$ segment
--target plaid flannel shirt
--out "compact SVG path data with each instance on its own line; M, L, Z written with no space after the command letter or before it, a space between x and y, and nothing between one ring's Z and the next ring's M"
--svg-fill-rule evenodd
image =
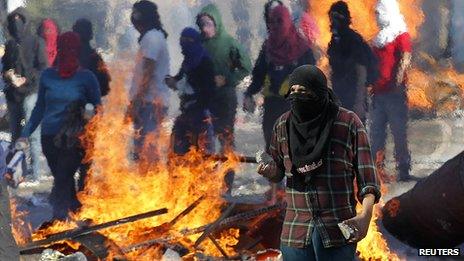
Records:
M347 244L337 224L356 215L356 196L360 203L366 194L374 194L376 204L380 198L380 186L373 162L367 133L361 121L353 112L340 108L338 115L332 127L329 148L323 165L312 173L310 177L306 177L294 170L289 153L287 122L291 112L284 113L276 122L271 140L270 151L273 161L264 176L274 182L279 182L287 175L286 196L287 208L281 236L281 243L287 246L301 248L310 244L311 234L315 227L323 239L324 248L333 247ZM357 188L353 185L356 179Z

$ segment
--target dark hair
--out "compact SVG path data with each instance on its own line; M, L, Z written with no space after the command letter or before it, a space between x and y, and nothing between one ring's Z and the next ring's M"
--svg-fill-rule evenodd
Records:
M92 24L88 19L84 18L79 18L74 24L72 28L73 32L74 32L78 33L82 42L88 42L92 40L93 36L93 31Z
M269 23L270 10L273 4L277 3L279 5L284 5L282 1L278 0L271 0L267 2L264 7L264 18L266 25L267 28Z
M347 3L343 1L338 1L332 5L329 11L329 16L331 12L336 12L341 14L346 17L345 18L344 21L346 25L350 25L351 23L351 17L349 9Z
M161 31L165 36L166 39L168 36L168 34L163 28L158 11L158 8L156 4L150 1L146 0L141 0L136 2L133 6L133 10L135 10L140 13L140 17L141 16L139 21L142 26L146 29L150 30L151 29L156 29Z

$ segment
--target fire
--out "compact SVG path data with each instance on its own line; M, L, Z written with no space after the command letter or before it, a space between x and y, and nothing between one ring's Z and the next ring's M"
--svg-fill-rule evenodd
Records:
M420 108L420 109L432 111L438 114L444 114L452 112L462 107L462 100L464 97L464 75L457 72L452 65L448 64L443 65L438 62L427 54L421 53L419 57L421 61L425 64L428 70L423 70L419 68L414 68L409 71L408 76L408 92L409 104L411 108Z
M398 255L394 253L389 249L388 244L379 230L378 222L382 215L382 206L385 204L381 198L379 204L374 205L373 217L369 225L369 229L366 237L357 244L357 253L360 259L360 260L364 260L387 261L398 261L402 260ZM387 187L381 184L381 190L383 196L388 192ZM356 210L361 211L362 206L358 205Z
M14 198L10 200L10 206L12 218L12 232L17 244L23 244L27 243L29 237L32 230L30 226L25 220L26 217L28 213L25 211L21 211L17 208L18 204Z
M364 37L368 41L372 40L377 34L379 30L376 23L375 12L375 6L378 0L366 0L362 1L356 0L345 0L349 7L352 19L352 27ZM309 1L311 14L315 17L321 33L320 37L317 40L317 45L325 50L326 49L331 38L330 27L330 21L328 15L331 5L339 0L328 0L326 1ZM423 0L399 0L400 8L405 18L408 28L410 34L413 39L416 39L418 35L418 28L423 23L424 17L420 7Z
M381 232L379 232L379 228L377 224L379 217L381 217L381 207L375 206L372 220L369 227L369 231L366 237L362 241L358 242L357 249L358 254L360 259L363 260L389 261L397 261L401 260L399 256L394 253L389 249L388 245Z
M233 156L229 155L230 160L220 164L213 160L205 160L201 153L194 151L182 157L172 157L166 165L164 157L154 166L138 167L129 158L129 154L133 132L132 123L125 116L128 101L125 88L124 72L112 67L112 75L115 75L112 84L112 90L107 100L94 118L88 125L83 141L87 150L86 160L92 163L86 181L85 190L79 193L78 197L83 206L78 213L72 214L72 220L67 222L56 222L50 227L34 234L34 240L41 239L50 234L78 227L76 221L91 220L92 224L98 224L162 208L168 208L168 214L99 231L121 247L128 246L162 236L155 233L147 234L150 229L170 221L201 196L206 198L190 213L181 219L170 229L178 231L187 228L195 228L213 222L220 216L224 201L220 196L223 191L223 177L227 170L236 168L237 164ZM169 132L166 126L162 126L162 131L159 137L150 137L165 156L169 151ZM153 247L152 249L130 253L128 257L132 260L154 260L159 258L159 248ZM218 241L230 255L234 253L228 246L236 244L237 231L229 231L228 234L223 234ZM216 248L206 240L200 246L207 255L219 255ZM194 235L183 241L191 244L186 247L191 247L199 235Z
M230 258L236 254L233 248L238 242L238 239L240 235L240 231L241 230L232 228L232 229L227 230L222 232L221 233L217 241L218 243ZM221 252L213 245L212 241L208 240L205 240L204 246L209 249L213 250L212 254L215 256L221 256Z

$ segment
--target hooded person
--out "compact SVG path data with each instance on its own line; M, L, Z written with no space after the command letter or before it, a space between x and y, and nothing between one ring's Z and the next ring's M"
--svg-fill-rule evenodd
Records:
M350 12L345 1L338 1L331 6L328 14L330 18L332 36L328 48L329 63L331 67L331 76L332 88L344 107L353 111L365 122L367 110L367 86L374 83L377 74L376 65L376 60L370 47L360 34L350 28L351 22Z
M28 121L37 98L37 93L38 79L41 71L47 67L47 59L46 54L41 45L38 36L30 32L30 26L26 9L19 7L7 16L7 27L9 34L5 47L5 53L2 59L3 66L2 70L5 83L4 93L7 101L9 125L13 144L20 136L23 128L22 121ZM34 173L34 178L38 179L42 173L40 166L40 133L35 133L31 138L31 148L32 164L27 165L33 169L28 171Z
M40 38L40 43L42 46L42 50L44 50L47 61L47 67L53 66L57 53L57 40L59 33L59 29L57 25L53 19L47 18L40 23L40 25L37 30L37 33Z
M110 89L110 85L111 77L104 61L100 54L91 46L90 42L93 38L93 34L92 23L88 19L82 18L76 21L73 26L73 31L79 34L82 43L81 52L79 58L81 66L93 72L96 76L99 82L101 90L101 95L105 96L109 93Z
M261 91L264 96L264 112L262 125L266 147L268 149L272 132L272 128L277 118L290 108L288 102L284 97L289 90L288 77L296 67L306 64L315 64L314 56L309 43L302 35L298 33L296 28L293 24L289 9L277 1L273 1L266 4L264 14L268 30L268 36L263 44L259 55L252 72L252 81L250 85L244 93L244 111L254 112L254 102L252 96Z
M270 155L256 155L260 160L257 172L273 182L279 182L286 177L286 212L281 235L281 248L284 260L354 260L356 251L356 243L366 236L372 214L373 204L378 202L380 197L380 188L372 158L366 130L356 114L340 106L334 94L327 86L327 80L323 72L313 65L304 65L295 69L289 77L290 90L287 96L291 104L291 109L280 117L274 125L271 142L269 149ZM346 239L337 224L345 224L353 233ZM356 198L364 206L361 212L356 211Z
M238 42L225 30L220 12L213 3L204 7L197 16L197 24L203 35L203 44L213 60L216 86L215 90L212 94L211 103L211 111L213 115L213 123L216 135L218 135L222 148L223 152L233 147L234 139L234 125L237 103L236 87L241 80L250 73L251 63L249 56Z
M188 152L190 147L194 146L201 151L209 154L213 154L213 133L212 126L210 122L210 95L215 89L214 75L213 63L208 53L202 44L201 34L193 28L187 27L181 32L180 43L184 59L179 73L174 77L167 79L168 85L179 93L180 99L180 108L181 114L175 120L172 132L172 143L174 154L182 155Z
M41 137L42 149L54 178L54 182L50 196L50 203L53 209L53 219L67 219L69 211L74 212L81 206L76 195L74 175L82 165L84 153L78 139L79 131L75 131L74 127L84 129L78 124L74 124L75 119L70 117L83 118L81 111L84 105L91 104L95 107L101 103L100 87L95 76L91 71L84 69L79 65L80 43L79 35L73 32L67 32L60 35L58 39L58 50L55 65L43 71L41 75L37 101L31 116L24 129L18 142L27 142L27 138L41 125ZM70 122L75 126L69 126Z
M373 146L373 150L376 154L376 164L383 177L384 173L384 154L385 148L387 123L392 131L395 148L394 154L397 164L398 180L403 181L409 180L413 177L410 174L411 155L408 148L407 133L408 109L406 87L406 73L411 61L412 44L403 16L400 11L399 6L396 0L379 0L376 6L376 11L377 21L380 31L373 41L373 50L378 62L379 76L373 85L373 92L371 120L372 124L370 133Z
M31 110L28 105L35 102L37 87L37 80L39 72L46 67L47 62L44 53L40 52L38 38L28 32L28 17L24 8L18 8L7 16L7 27L9 34L8 40L5 47L5 54L2 59L4 79L6 83L4 91L8 103L8 107L10 124L10 130L12 134L12 141L15 141L20 135L22 129L21 122L29 114Z
M214 4L209 4L203 8L197 16L196 22L202 33L203 37L203 44L212 58L215 77L215 89L211 96L210 108L215 136L218 137L221 147L221 154L234 149L234 129L235 119L238 102L236 91L236 86L251 72L251 62L249 56L241 45L225 30L220 12ZM227 188L227 194L231 194L234 177L234 171L229 171L225 177L225 181Z

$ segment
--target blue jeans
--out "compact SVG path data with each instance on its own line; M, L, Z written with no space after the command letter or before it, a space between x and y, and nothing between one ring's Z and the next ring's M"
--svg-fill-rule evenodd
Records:
M41 137L40 125L29 137L30 147L30 151L32 162L32 167L34 179L39 180L43 177L50 173L50 170L45 157L42 152ZM26 122L28 122L36 103L38 94L34 93L27 96L24 101L24 107Z
M146 163L152 163L156 162L159 158L156 152L157 149L151 141L150 144L146 144L146 139L148 135L156 135L160 124L166 116L168 108L164 107L159 107L152 103L140 103L134 109L132 117L134 123L134 127L138 134L134 140L135 153L136 159L144 158L146 161Z
M385 149L385 145L387 136L386 130L389 123L395 146L395 157L399 173L399 177L405 177L409 176L410 164L411 159L408 147L407 132L408 112L407 97L405 92L394 92L385 94L375 95L373 99L371 116L372 124L370 129L372 146L372 150L374 154Z
M20 102L12 100L8 100L9 121L10 129L12 140L12 145L20 136L23 128L22 123L23 119L25 122L29 121L31 114L37 100L37 93L32 93L28 95ZM42 151L40 139L40 125L29 138L30 144L30 150L26 151L28 159L31 157L32 162L28 162L28 167L32 169L34 175L34 179L38 179L46 174L50 172L49 168L45 159L43 156Z
M313 231L310 244L304 248L297 248L281 245L281 249L283 256L284 261L351 261L355 260L356 244L349 244L340 247L324 248L321 237L317 231L317 229L313 229Z

